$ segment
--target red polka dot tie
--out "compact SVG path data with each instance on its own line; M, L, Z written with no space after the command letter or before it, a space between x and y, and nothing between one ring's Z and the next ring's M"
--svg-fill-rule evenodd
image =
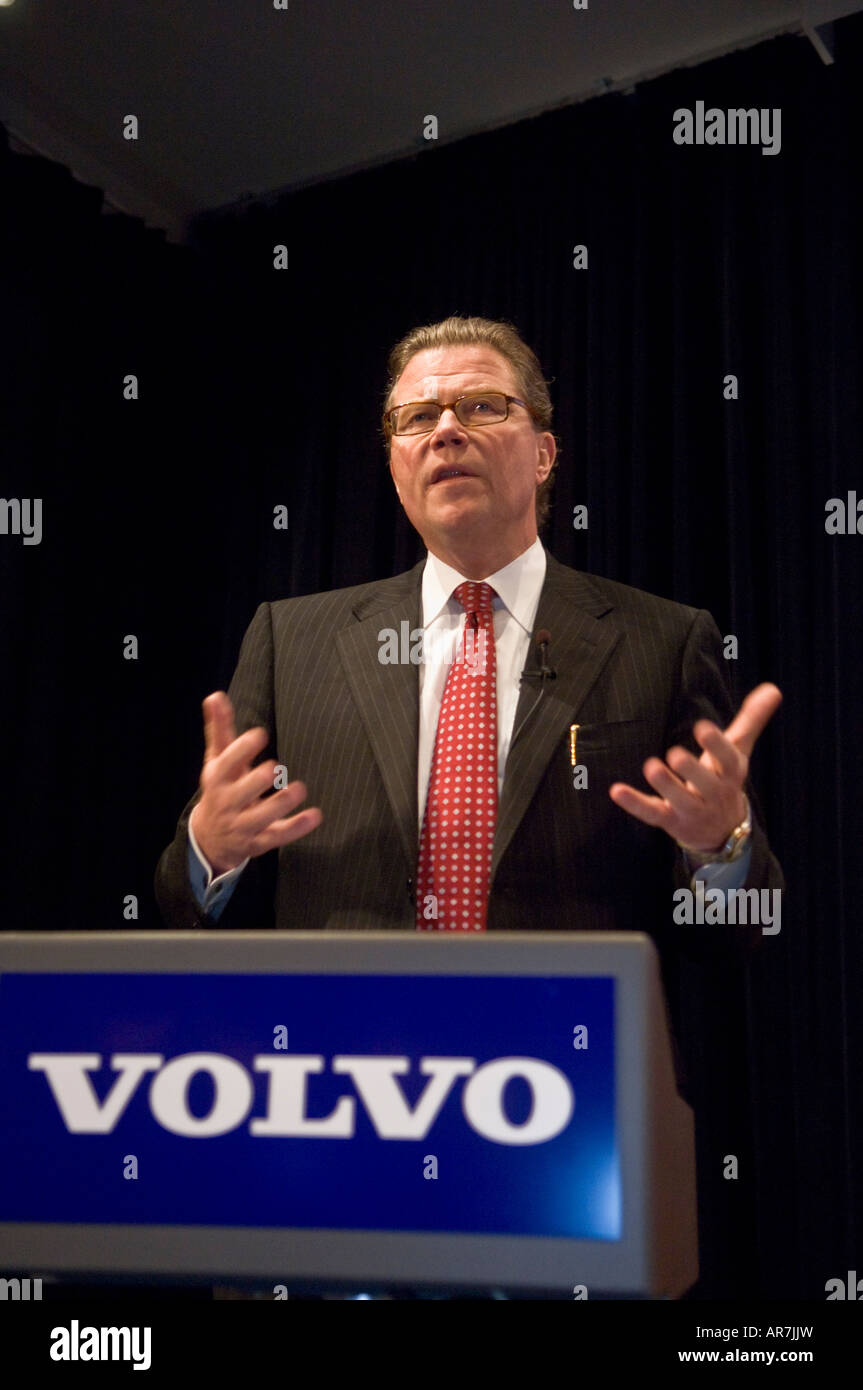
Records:
M467 613L457 651L446 681L437 728L421 837L417 877L417 930L485 930L493 843L497 809L497 731L496 664L492 603L496 593L487 583L463 582L453 592Z

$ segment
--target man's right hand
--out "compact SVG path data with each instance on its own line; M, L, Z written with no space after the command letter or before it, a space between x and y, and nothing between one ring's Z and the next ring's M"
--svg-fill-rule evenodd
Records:
M254 857L306 835L322 823L322 811L313 807L290 815L307 797L307 787L297 780L265 799L262 794L274 786L277 763L269 760L252 769L252 760L265 748L269 737L264 728L253 728L236 737L233 705L225 692L218 691L203 700L205 755L200 781L202 794L189 817L196 841L217 876Z

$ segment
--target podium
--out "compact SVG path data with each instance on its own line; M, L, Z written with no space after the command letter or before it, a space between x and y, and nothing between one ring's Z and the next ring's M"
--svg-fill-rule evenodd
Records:
M693 1115L676 1090L657 954L648 936L631 933L491 933L476 937L385 932L213 932L0 933L0 1270L71 1281L247 1283L288 1290L491 1292L570 1298L678 1298L698 1273Z

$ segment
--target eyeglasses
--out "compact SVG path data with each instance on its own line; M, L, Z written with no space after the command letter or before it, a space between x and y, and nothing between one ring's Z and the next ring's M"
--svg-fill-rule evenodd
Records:
M508 418L510 403L524 407L533 417L534 411L519 399L501 392L482 392L463 395L449 405L430 400L408 403L394 407L384 414L386 428L394 435L414 435L432 432L445 409L452 409L460 423L468 428L472 428L501 422Z

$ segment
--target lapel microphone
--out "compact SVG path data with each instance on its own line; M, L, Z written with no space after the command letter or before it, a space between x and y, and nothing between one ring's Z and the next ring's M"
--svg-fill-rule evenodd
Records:
M549 630L544 628L538 630L535 636L535 648L538 659L538 668L530 671L526 665L520 676L520 682L531 681L539 681L541 689L545 680L553 680L557 678L557 670L548 664L548 654L551 638Z
M529 670L526 665L520 676L520 684L527 681L538 682L539 689L532 704L513 733L510 744L511 749L519 734L541 701L545 688L545 681L557 679L557 671L548 664L548 653L551 637L549 631L543 627L535 635L535 648L539 659L538 670Z

